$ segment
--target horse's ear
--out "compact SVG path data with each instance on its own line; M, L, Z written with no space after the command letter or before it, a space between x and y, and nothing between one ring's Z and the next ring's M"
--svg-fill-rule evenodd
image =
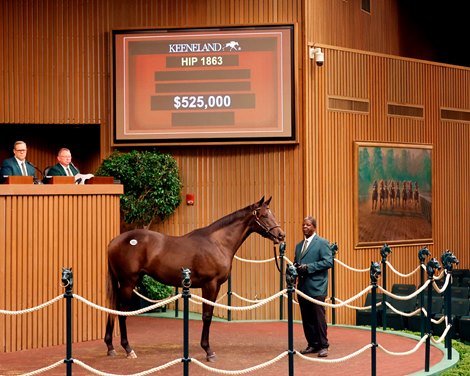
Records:
M258 203L259 207L260 206L264 203L264 196L263 196Z
M272 196L264 203L267 205L269 205L272 198Z

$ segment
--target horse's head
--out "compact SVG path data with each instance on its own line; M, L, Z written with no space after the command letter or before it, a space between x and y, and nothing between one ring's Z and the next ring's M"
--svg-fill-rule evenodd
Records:
M375 282L376 283L381 274L381 268L379 263L377 262L371 262L370 270L370 274L371 282Z
M441 256L441 260L443 267L447 270L452 270L453 266L453 264L459 264L459 260L456 257L450 250L446 250Z
M432 255L427 247L422 247L418 252L418 257L421 263L424 263L426 257Z
M73 284L73 277L72 268L62 268L62 275L61 279L62 285L65 287L74 285Z
M263 196L260 201L254 204L255 208L252 213L254 217L256 225L253 227L253 231L257 232L264 237L271 239L275 244L279 244L281 242L285 239L285 234L280 227L280 225L278 224L274 215L271 211L269 207L270 202L272 197L265 201Z
M391 253L392 253L391 249L387 244L383 244L385 245L381 248L380 254L381 253L382 258L387 258L387 256Z
M431 258L433 259L429 260L426 266L426 270L428 274L428 275L433 276L436 270L440 270L441 268L437 259L435 258Z

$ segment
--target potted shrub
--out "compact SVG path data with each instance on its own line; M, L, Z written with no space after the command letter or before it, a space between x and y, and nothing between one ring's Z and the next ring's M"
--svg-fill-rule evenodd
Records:
M173 294L173 288L157 281L148 275L144 275L142 279L137 288L140 294L146 297L151 300L156 301L165 299L169 297ZM140 309L156 303L150 302L140 297ZM166 307L165 306L155 309L157 310L166 311Z
M101 165L95 173L96 176L112 176L124 185L124 194L120 197L121 220L124 226L122 230L133 228L149 228L154 221L163 221L171 215L181 203L181 195L182 185L176 160L170 154L163 154L156 151L140 151L134 150L127 153L117 152L112 153L108 158L104 159Z

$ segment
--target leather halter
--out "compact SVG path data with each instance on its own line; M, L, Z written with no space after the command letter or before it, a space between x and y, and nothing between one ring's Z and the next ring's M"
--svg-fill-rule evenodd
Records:
M258 216L260 208L253 210L253 213L252 213L255 218L255 222L268 234L269 234L274 237L277 238L271 231L276 228L280 228L280 226L279 224L273 225L275 226L270 227L266 224L262 222L260 217Z

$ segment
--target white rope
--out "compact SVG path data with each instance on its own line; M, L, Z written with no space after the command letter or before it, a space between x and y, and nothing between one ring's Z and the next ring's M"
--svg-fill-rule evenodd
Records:
M378 286L379 290L385 294L385 295L389 296L398 300L408 300L420 294L420 293L432 282L428 279L420 288L416 290L411 294L406 296L393 294L387 290L385 290L382 286Z
M195 300L191 298L190 297L189 301L197 305L202 305L202 303ZM228 294L224 293L220 298L215 301L218 302L222 300L223 300L223 298Z
M369 309L373 308L372 307L372 305L366 306L357 306L346 304L345 306L349 308L361 311ZM376 307L380 307L382 304L382 302L381 301L376 303ZM337 300L341 302L344 302L340 299L335 297L335 300Z
M91 302L84 298L78 295L74 294L73 293L73 297L92 307L97 309L114 315L129 316L133 316L141 314L170 303L177 300L182 297L182 293L169 298L160 302L138 310L132 311L121 311L110 309L103 307Z
M232 292L232 295L238 298L243 301L251 303L258 303L259 301L259 299L255 299L255 300L245 298L241 296L234 292Z
M239 257L235 255L234 258L240 261L250 263L265 263L273 261L277 258L274 257L269 259L261 260L250 260Z
M292 300L294 304L300 304L294 299L292 299ZM284 296L287 300L288 299L288 295L287 294L283 294L283 298ZM336 297L335 299L337 299Z
M431 336L431 341L435 343L440 343L444 340L447 335L448 332L452 326L453 325L447 325L445 329L440 338L436 340Z
M316 358L308 357L304 355L297 351L296 350L296 355L305 360L312 361L312 362L331 363L337 363L345 361L350 359L358 355L359 355L368 349L372 347L372 344L367 344L369 345L366 345L362 348L352 353L341 358L329 359Z
M421 309L419 308L412 312L408 313L398 310L392 305L387 301L386 303L387 307L391 309L391 310L397 314L401 315L402 316L410 317L415 315L421 311Z
M441 290L436 283L437 282L433 282L433 286L434 290L440 294L442 294L447 288L450 281L451 274L447 274L446 277L444 284Z
M426 336L423 336L413 349L410 350L405 352L393 352L386 349L382 346L383 345L378 344L378 347L385 352L390 355L399 356L404 356L412 354L418 350L421 345L425 342L428 336L429 335L424 335Z
M295 291L298 295L311 302L322 306L329 307L340 307L345 306L356 299L370 291L373 287L370 285L356 295L344 301L339 304L332 304L320 301L316 299L310 297L305 294L299 290L295 289Z
M350 270L358 272L365 272L370 271L370 267L365 269L356 269L349 266L339 260L335 258L334 261L345 267Z
M234 310L238 311L249 310L257 308L275 299L284 294L287 290L285 289L268 298L258 301L259 302L250 306L242 307L237 307L225 305L213 302L204 298L200 297L196 295L191 295L196 299L201 301L204 303L211 305L215 307L224 308L230 310Z
M74 364L76 364L80 366L88 371L93 373L94 374L102 376L143 376L148 375L155 372L158 372L165 369L170 367L176 364L181 363L181 358L179 358L165 364L161 366L137 373L131 374L118 374L108 373L102 372L93 368L89 366L85 363L79 360L73 360Z
M413 271L407 274L403 274L397 271L392 265L389 261L386 261L386 263L393 272L401 277L409 277L416 273L420 268L420 266L416 267Z
M11 315L19 315L21 314L33 312L43 308L52 304L65 297L63 296L65 295L60 295L38 306L22 310L13 311L5 310L0 310L0 314Z
M30 372L23 374L20 375L25 376L31 376L36 375L41 373L46 372L59 366L64 364L64 360L63 359L46 367Z
M287 355L288 355L288 351L285 351L274 358L268 361L255 366L240 370L228 370L218 369L210 367L205 364L194 358L191 358L191 362L194 363L204 369L211 372L228 375L239 375L248 373L264 368L273 364L280 360Z

